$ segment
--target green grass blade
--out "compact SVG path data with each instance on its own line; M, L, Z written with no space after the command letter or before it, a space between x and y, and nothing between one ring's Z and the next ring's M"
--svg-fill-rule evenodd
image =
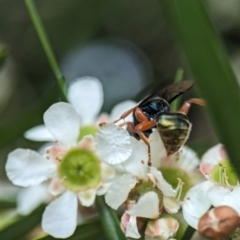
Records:
M126 239L120 227L120 225L116 212L109 207L107 205L105 202L103 197L97 197L96 202L97 208L99 213L102 226L106 235L109 240L126 240Z
M222 43L213 26L206 11L205 6L201 0L196 1L188 0L159 0L164 8L164 11L177 40L181 44L191 71L194 77L196 84L201 95L207 102L207 108L220 141L225 145L233 164L240 174L240 153L239 142L240 130L239 126L240 120L240 90L230 65L225 51L223 47Z
M62 91L64 96L65 96L66 92L65 80L58 66L56 59L44 28L37 10L33 0L25 0L25 3L29 13L34 26L37 33L40 41L47 57L50 65L52 69L60 87Z
M18 240L23 239L24 236L28 233L33 230L34 227L41 222L42 214L44 210L45 206L43 205L41 205L30 214L24 217L17 221L0 231L0 239L7 240Z

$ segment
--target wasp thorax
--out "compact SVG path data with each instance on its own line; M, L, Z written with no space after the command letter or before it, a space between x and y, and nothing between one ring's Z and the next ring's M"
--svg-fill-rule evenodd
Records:
M65 156L59 166L58 172L59 176L62 180L65 187L73 191L82 191L91 188L95 187L99 183L101 174L100 169L100 163L98 158L92 153L84 149L75 148L69 151Z
M238 185L238 177L234 169L231 165L228 159L224 159L226 160L222 160L213 170L210 175L211 179L215 182L221 184L221 185L226 187L230 187Z
M149 192L154 192L157 194L159 201L159 214L162 212L163 208L163 194L159 189L155 187L151 181L139 181L135 186L130 192L128 196L126 203L128 209L131 209L131 206L138 202L141 197L145 194Z

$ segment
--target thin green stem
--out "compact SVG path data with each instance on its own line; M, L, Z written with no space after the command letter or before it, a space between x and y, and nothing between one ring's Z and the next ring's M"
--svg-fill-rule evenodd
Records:
M56 59L44 28L37 10L35 5L33 1L31 0L25 0L25 3L29 13L34 26L38 35L40 41L47 57L50 65L61 89L65 97L66 90L65 81L64 77L61 72L58 66Z
M182 68L178 68L176 74L175 73L174 83L181 81L183 77L184 70ZM171 109L172 111L176 111L179 108L181 97L179 97L173 101L171 105Z

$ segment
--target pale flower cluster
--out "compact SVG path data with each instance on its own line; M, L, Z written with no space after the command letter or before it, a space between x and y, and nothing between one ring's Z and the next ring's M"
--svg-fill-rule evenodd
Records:
M203 156L199 172L198 168L200 161L194 152L189 148L184 146L175 154L167 156L162 140L157 130L153 130L149 137L150 144L151 166L149 166L149 156L147 144L130 136L124 125L124 121L119 122L118 125L111 123L123 113L137 105L132 101L127 101L115 106L110 115L104 113L99 115L103 100L103 92L101 84L96 78L86 77L77 80L69 86L68 97L69 103L61 102L53 104L43 115L44 125L38 126L26 132L25 137L32 140L48 142L39 152L28 149L16 149L7 156L6 172L8 177L15 185L27 188L18 196L18 208L20 213L27 214L39 204L44 201L49 203L43 214L42 221L43 231L57 238L67 238L73 234L79 221L79 205L86 207L94 206L96 196L105 195L105 200L108 205L116 210L124 204L125 209L121 219L121 227L127 237L136 239L141 237L142 231L146 240L157 239L162 240L177 239L178 230L182 225L172 216L182 208L183 215L188 224L198 230L204 235L206 231L202 220L210 207L228 207L237 213L233 216L238 218L240 211L240 205L238 199L240 191L238 180L233 177L229 178L227 170L230 166L222 160L227 159L222 145L218 145ZM201 172L208 179L202 182ZM218 217L222 209L217 209ZM125 121L131 121L130 115ZM101 122L107 123L98 127Z

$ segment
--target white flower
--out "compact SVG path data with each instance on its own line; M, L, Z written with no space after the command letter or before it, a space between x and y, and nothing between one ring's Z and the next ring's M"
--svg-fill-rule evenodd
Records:
M139 217L154 219L158 217L162 210L163 206L169 209L169 203L173 203L171 208L175 213L180 208L171 201L176 195L176 191L164 179L161 172L157 170L154 166L150 167L148 165L148 153L147 146L141 141L137 141L135 138L131 137L132 153L129 158L121 163L124 168L126 173L120 177L120 178L113 182L105 196L106 203L114 209L117 209L122 203L126 202L127 206L127 210L126 212L130 217L127 225L126 226L126 236L135 238L140 237L138 231L136 218Z
M200 169L205 176L206 176L207 180L197 185L190 189L185 197L182 208L183 210L183 215L188 224L194 228L198 229L199 220L209 209L212 206L216 208L223 206L228 206L235 210L240 215L240 187L237 178L232 168L229 164L227 157L222 145L218 144L206 152L203 156L201 165Z
M94 126L98 127L98 124L102 122L111 122L119 118L122 113L126 111L135 106L136 106L136 102L129 100L123 102L116 105L112 110L110 115L103 113L99 116L100 111L102 107L104 95L102 86L100 81L93 77L84 77L76 79L70 85L67 92L67 97L70 103L74 108L81 120L81 125L82 131L89 131L86 126ZM54 141L53 136L49 132L44 125L40 125L27 130L24 135L27 139L35 141ZM132 117L130 114L126 119L126 121L132 121ZM89 129L93 131L93 128Z
M200 160L196 154L193 150L186 146L182 146L179 151L169 156L168 157L160 136L156 130L149 137L150 141L151 155L152 165L161 171L165 179L175 187L178 191L177 198L179 202L182 201L186 193L190 188L198 183L203 181L204 179L198 168L199 164L200 164Z
M96 154L95 143L98 147L99 152L99 146L103 147L98 141L98 139L94 140L92 136L86 136L78 143L80 131L80 118L72 106L67 103L58 103L53 105L45 112L44 117L45 126L52 135L56 143L47 149L47 153L42 155L32 150L18 149L9 154L6 166L6 173L10 180L16 185L25 187L36 186L49 179L51 179L49 190L52 195L56 196L61 194L58 198L50 203L43 214L42 225L44 231L55 237L65 238L69 236L74 232L77 222L77 205L78 199L83 206L89 206L93 204L96 195L101 195L106 192L111 182L114 175L114 170L105 163L98 160L105 160ZM127 158L132 152L130 141L125 147L128 153ZM113 132L119 127L110 125L109 131ZM119 145L117 139L114 144ZM129 133L123 133L122 138L124 135Z

